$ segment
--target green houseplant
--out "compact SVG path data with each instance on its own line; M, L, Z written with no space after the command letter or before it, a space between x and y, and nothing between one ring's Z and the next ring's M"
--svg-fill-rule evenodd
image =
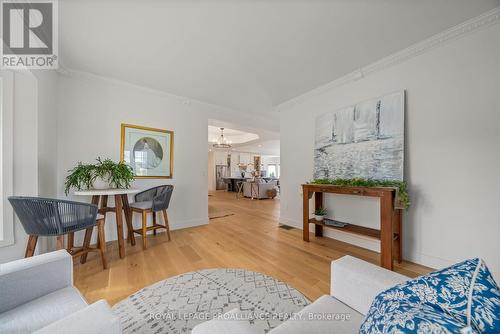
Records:
M397 189L396 208L408 209L410 205L410 198L409 196L406 182L402 181L392 180L387 180L365 179L361 178L343 179L334 179L325 178L321 179L315 179L311 181L311 184L321 184L341 186L366 187L391 187Z
M314 215L316 220L319 221L323 221L324 217L327 215L327 210L324 208L317 208L315 211Z
M65 183L65 193L68 194L70 189L74 188L78 190L87 189L92 189L119 188L124 189L129 188L134 178L134 174L130 166L129 166L123 161L115 162L110 159L106 159L102 160L99 156L96 163L92 164L84 164L80 162L73 169L69 170L69 174L66 178Z

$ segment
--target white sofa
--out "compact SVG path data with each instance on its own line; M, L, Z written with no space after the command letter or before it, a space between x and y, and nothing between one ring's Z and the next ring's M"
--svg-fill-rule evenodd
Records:
M358 333L360 325L374 298L378 293L410 278L350 256L345 256L340 259L332 262L331 269L331 294L322 296L299 312L300 317L286 321L269 332L271 334L343 334ZM219 320L214 319L200 324L193 329L192 334L228 334L232 333L247 334L255 334L260 333L246 321L236 320ZM234 314L240 311L236 309L229 312ZM228 317L223 319L238 319L238 317ZM340 316L343 320L338 320L335 315ZM332 320L325 320L328 316ZM318 320L319 316L323 320Z
M3 264L0 264L0 333L27 333L48 334L78 333L96 334L100 333L119 334L121 330L119 318L113 314L105 299L89 305L73 285L73 267L72 258L65 249Z

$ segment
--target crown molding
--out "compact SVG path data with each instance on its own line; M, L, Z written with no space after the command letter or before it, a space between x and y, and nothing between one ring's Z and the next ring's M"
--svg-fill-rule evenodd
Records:
M88 80L95 80L104 82L110 84L136 90L141 92L177 100L188 109L193 105L200 105L209 108L215 113L237 114L241 116L247 117L250 119L257 119L263 122L267 122L271 119L265 115L257 115L254 113L242 110L219 105L204 101L169 93L165 91L152 88L136 84L131 82L118 79L85 71L76 70L68 67L60 63L58 69L56 70L59 75L63 76ZM276 123L278 120L275 113L270 112L270 116L275 116Z
M333 89L361 79L368 75L372 74L401 63L439 47L459 38L490 26L500 22L500 6L444 31L393 54L383 58L373 63L359 69L328 83L282 103L276 106L274 110L278 112L282 112L311 98Z

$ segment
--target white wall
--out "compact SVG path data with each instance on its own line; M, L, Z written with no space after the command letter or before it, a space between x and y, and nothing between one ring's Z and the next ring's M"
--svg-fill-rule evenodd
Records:
M57 111L56 101L57 83L57 73L53 71L16 71L14 75L14 127L13 131L14 169L13 195L22 196L37 196L54 197L56 193L56 155L57 147L55 126ZM14 223L14 245L0 248L0 263L24 257L27 237L22 226L16 216ZM51 242L46 238L41 237L38 242L37 252L43 252L51 248Z
M319 114L404 88L407 93L405 177L409 184L412 206L404 216L404 258L433 267L441 267L463 259L478 256L484 258L491 270L495 271L497 280L500 274L500 178L498 174L500 170L500 113L499 109L500 69L500 23L452 41L388 68L309 97L294 106L290 105L281 112L281 162L283 167L281 177L281 222L301 228L302 209L300 184L313 178L313 163L314 119ZM327 204L337 218L343 217L355 223L376 227L379 221L378 202L372 199L354 199L343 196L337 196Z
M14 87L13 152L13 172L14 176L13 181L13 195L31 195L36 196L38 191L37 158L37 79L29 72L15 72L14 77ZM13 245L0 248L0 263L23 257L25 249L27 237L19 221L15 217L14 224L14 243Z
M57 195L57 111L58 75L56 71L48 70L33 72L37 79L38 111L38 166L38 190L39 196L46 197L53 197Z
M121 122L165 129L174 131L173 172L173 179L140 179L135 181L133 187L144 189L161 184L171 184L175 186L169 210L170 226L175 229L208 223L207 210L207 152L206 148L207 128L207 117L202 114L207 111L195 103L186 104L180 99L150 93L133 87L117 84L100 79L68 76L60 76L59 88L58 137L59 138L57 175L59 196L64 197L63 183L68 171L79 162L93 162L97 157L110 158L116 161L120 160L120 140ZM109 215L106 230L108 240L116 239L116 227L113 215ZM90 202L90 198L75 197L70 195L72 199Z
M60 76L59 82L58 139L58 166L57 170L58 196L65 197L63 183L68 171L80 161L91 162L98 157L120 160L120 124L126 123L166 129L174 131L174 152L173 179L140 179L135 181L133 186L142 189L165 183L175 186L169 210L169 219L172 230L208 223L208 156L207 152L208 118L214 118L222 120L244 122L247 116L231 112L218 107L159 92L117 81L81 73L72 73ZM106 226L106 239L111 240L116 239L116 228L113 215L108 215L108 222ZM70 198L89 202L91 198L81 198L70 195ZM135 224L139 224L139 217L135 217Z

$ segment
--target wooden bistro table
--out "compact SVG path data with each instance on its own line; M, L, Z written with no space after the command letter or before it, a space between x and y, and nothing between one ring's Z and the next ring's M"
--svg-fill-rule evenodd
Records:
M125 254L125 249L123 233L123 217L122 212L124 212L128 231L128 240L135 246L135 242L133 234L132 217L130 210L128 198L128 194L134 194L140 192L140 189L105 189L103 190L89 190L75 191L74 195L81 196L92 196L92 204L98 205L99 209L99 213L105 216L109 212L114 212L116 216L117 232L117 236L119 248L119 254L120 258L124 258ZM108 207L108 196L114 196L115 203L115 207ZM86 255L82 255L82 261L85 261ZM90 240L91 234L88 237L86 233L85 239L89 238Z
M351 233L380 240L381 245L380 250L380 266L393 271L393 260L401 263L402 235L402 210L394 206L396 193L396 189L383 187L360 187L340 186L321 184L303 184L303 241L309 241L309 224L314 224L315 230L315 236L319 237L323 236L323 227L330 228L348 233ZM322 208L324 204L323 193L330 193L348 195L376 197L380 198L380 229L374 229L357 225L351 224L344 227L338 227L327 225L322 221L318 221L313 218L310 218L309 201L314 194L315 199L314 204L314 209Z

